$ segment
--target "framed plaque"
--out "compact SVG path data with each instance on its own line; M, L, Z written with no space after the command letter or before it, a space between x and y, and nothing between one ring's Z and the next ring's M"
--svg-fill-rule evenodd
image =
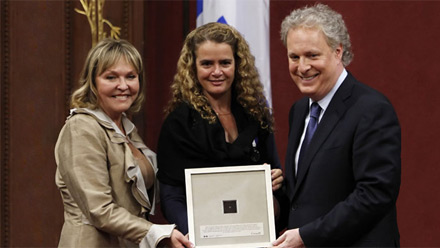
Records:
M244 166L218 167L191 169L185 169L188 221L189 239L197 248L212 247L272 247L271 243L276 239L274 217L271 174L270 165L246 165Z

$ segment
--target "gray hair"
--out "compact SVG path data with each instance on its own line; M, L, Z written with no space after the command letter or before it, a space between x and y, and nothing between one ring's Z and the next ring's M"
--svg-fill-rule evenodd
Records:
M322 4L318 4L309 8L308 6L293 11L287 16L286 16L281 25L281 39L284 45L286 45L287 37L289 30L301 27L310 28L318 28L323 32L327 39L327 43L332 49L336 49L339 44L341 44L343 49L342 62L344 66L348 66L352 60L353 56L349 34L346 26L341 15L326 5Z

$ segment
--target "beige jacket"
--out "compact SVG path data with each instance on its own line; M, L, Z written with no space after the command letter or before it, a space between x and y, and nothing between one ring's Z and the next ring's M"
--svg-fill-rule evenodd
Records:
M55 150L55 156L57 167L55 182L61 193L64 206L64 214L65 222L62 229L59 247L126 247L130 246L155 247L160 240L170 235L175 225L154 225L146 219L149 213L154 214L155 201L158 191L158 183L154 183L155 191L150 199L147 193L141 172L127 144L129 139L148 159L157 173L156 157L155 153L148 149L139 136L133 123L123 115L123 124L127 135L125 136L111 119L100 110L78 109L73 109L59 135Z

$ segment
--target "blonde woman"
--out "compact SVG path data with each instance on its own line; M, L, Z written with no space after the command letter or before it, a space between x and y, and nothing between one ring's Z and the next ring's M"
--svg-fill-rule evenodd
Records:
M161 207L166 218L172 223L176 223L180 231L184 234L188 233L186 207L184 169L189 168L259 164L267 163L272 165L273 190L279 189L283 179L273 135L273 117L263 92L263 88L248 45L239 32L229 25L218 23L209 23L194 30L187 36L177 65L177 72L171 87L172 97L166 110L167 115L160 134L158 146L158 178L161 183Z
M143 142L134 125L127 116L139 111L144 98L143 67L141 58L137 50L128 41L107 39L98 43L88 54L80 79L80 88L73 93L71 101L71 113L59 135L55 150L57 167L56 176L56 183L61 193L64 206L64 215L65 219L59 244L60 247L163 247L192 247L188 239L175 229L175 225L157 225L148 221L148 215L154 213L158 186L155 179L157 169L155 155Z

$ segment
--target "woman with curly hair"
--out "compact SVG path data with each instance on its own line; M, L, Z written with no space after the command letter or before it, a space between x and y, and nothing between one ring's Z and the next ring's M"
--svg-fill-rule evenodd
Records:
M251 53L248 44L238 31L229 25L218 23L208 23L194 30L186 37L177 66L177 72L171 85L172 97L166 109L166 117L161 130L158 146L158 178L160 182L162 211L169 222L177 224L179 230L184 234L188 232L184 172L185 168L195 168L258 164L269 163L272 167L272 185L274 191L280 188L283 180L282 174L274 140L273 131L274 120L263 92L263 88Z

